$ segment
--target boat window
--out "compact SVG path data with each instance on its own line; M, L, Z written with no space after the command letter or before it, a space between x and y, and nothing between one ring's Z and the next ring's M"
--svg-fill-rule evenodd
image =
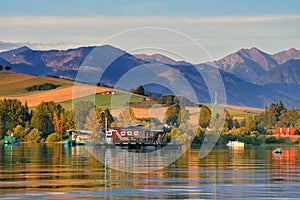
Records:
M111 136L112 135L112 131L107 131L106 134L107 136Z
M132 133L133 132L129 131L128 130L127 135L132 135Z
M125 131L121 132L121 136L125 136L125 132L123 132Z
M134 135L138 135L140 133L138 131L134 131Z

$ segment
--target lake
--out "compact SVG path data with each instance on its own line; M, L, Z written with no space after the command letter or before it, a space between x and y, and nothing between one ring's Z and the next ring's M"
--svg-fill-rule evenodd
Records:
M233 149L225 146L221 147L217 146L204 159L199 159L199 148L190 148L176 161L169 166L158 171L147 173L129 173L111 169L90 155L84 146L66 147L62 144L20 144L16 146L0 146L0 199L69 199L73 198L118 199L225 199L267 199L300 198L300 162L299 158L300 146L283 147L282 156L271 153L275 146L257 147L246 147L242 149Z

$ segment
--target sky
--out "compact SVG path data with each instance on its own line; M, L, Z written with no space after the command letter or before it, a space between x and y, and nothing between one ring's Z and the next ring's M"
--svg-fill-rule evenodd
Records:
M62 49L75 48L81 46L112 44L129 52L140 53L156 53L166 53L175 59L185 58L194 63L206 61L210 59L217 60L239 49L256 47L268 53L273 53L294 47L300 50L300 0L253 0L249 1L245 0L211 0L207 1L195 0L167 0L163 1L153 0L149 1L141 0L115 1L87 0L9 0L1 3L0 22L0 51L6 50L26 45L34 49ZM204 51L208 56L200 56ZM195 43L202 48L197 50Z

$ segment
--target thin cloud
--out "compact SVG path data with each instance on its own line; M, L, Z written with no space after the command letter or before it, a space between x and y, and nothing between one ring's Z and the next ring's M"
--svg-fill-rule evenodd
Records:
M293 21L300 21L300 15L271 15L269 16L229 16L207 17L181 17L141 16L137 17L133 16L102 16L80 17L76 16L72 17L64 16L24 16L0 17L0 26L14 26L18 25L35 26L50 26L81 25L86 25L122 24L126 23L131 24L166 24L170 23L179 24L190 24L213 23L259 23Z
M18 48L24 46L26 46L33 49L53 49L51 48L66 49L72 47L76 47L82 45L77 43L71 42L52 43L46 43L28 42L14 42L4 41L0 41L0 51L4 51Z

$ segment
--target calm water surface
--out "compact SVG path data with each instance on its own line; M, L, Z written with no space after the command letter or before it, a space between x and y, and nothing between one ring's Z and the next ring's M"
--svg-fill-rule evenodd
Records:
M195 148L190 149L178 160L171 165L159 171L145 174L136 174L121 172L109 168L89 155L84 146L66 147L60 144L22 144L15 146L0 146L0 199L66 199L75 198L118 199L226 199L300 199L300 162L299 157L300 147L296 146L288 147L283 147L284 153L280 156L272 154L273 147L246 147L242 150L234 150L227 147L217 147L207 156L203 159L198 159L199 149Z

